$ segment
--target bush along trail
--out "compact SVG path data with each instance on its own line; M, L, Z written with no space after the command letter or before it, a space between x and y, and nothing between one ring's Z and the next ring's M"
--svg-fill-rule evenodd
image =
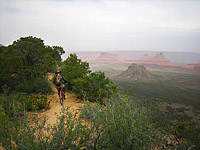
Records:
M45 116L47 119L47 124L49 124L53 125L55 122L56 124L57 116L56 114L59 114L62 110L63 107L67 107L67 106L69 107L71 112L74 113L78 111L76 110L79 110L82 105L83 107L83 102L77 99L76 95L70 92L66 89L66 99L64 101L64 105L62 106L60 103L59 96L58 98L57 90L54 84L51 85L53 93L47 96L50 101L51 99L50 108L50 109L39 114L38 113L39 117L41 117ZM49 82L53 81L54 73L49 73L47 74Z

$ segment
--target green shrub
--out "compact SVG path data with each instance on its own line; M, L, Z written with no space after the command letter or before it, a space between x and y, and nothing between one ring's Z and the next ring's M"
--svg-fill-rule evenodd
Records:
M149 110L144 108L139 104L135 103L126 97L115 97L115 98L105 101L105 106L98 104L93 104L86 102L84 106L81 110L81 114L77 115L77 113L71 113L68 108L63 108L62 112L57 116L57 123L53 125L47 125L45 117L41 122L37 117L32 120L34 121L30 125L25 115L23 121L22 119L18 119L11 123L8 118L4 112L0 111L0 143L4 148L9 149L79 149L150 149L153 143L157 138L159 134L154 127L151 121L152 119L150 115Z
M1 133L7 132L3 135L0 135L0 139L1 139L0 143L4 148L11 149L47 149L51 150L60 149L80 149L86 147L86 145L89 139L90 131L85 125L82 125L82 120L76 115L78 114L73 114L69 112L69 108L66 108L62 110L62 111L57 117L57 124L53 125L46 125L46 121L45 117L42 121L39 121L37 117L35 118L34 119L32 125L29 124L27 119L23 120L24 121L19 121L18 126L10 126L10 128L7 128L7 125L8 121L3 114L0 114L0 118L1 119L5 120L2 124L1 120L0 121L0 125L3 125L2 129L8 129L3 131L0 129ZM12 134L12 136L9 135ZM15 144L10 144L13 143Z
M105 101L105 106L103 106L98 104L92 105L89 103L86 104L82 110L83 117L87 118L92 134L89 145L90 149L128 149L126 150L133 149L148 149L152 146L152 142L159 136L159 132L157 132L152 121L152 117L147 109L143 108L140 104L135 103L126 97L122 97L116 98Z
M0 108L0 145L1 145L6 149L11 149L12 145L11 140L12 142L11 137L11 127L10 129L11 124L9 122L8 116L5 112L3 108Z
M40 38L30 36L26 37L22 37L11 44L12 45L6 46L0 45L0 71L1 69L0 76L0 85L4 85L7 84L14 91L16 87L21 90L29 93L33 92L40 93L46 93L49 91L48 87L45 82L43 77L48 71L53 72L56 70L57 64L61 64L61 55L65 53L64 49L59 46L53 46L45 45L43 40Z
M88 74L92 71L89 70L90 66L89 68L89 64L90 63L81 61L76 54L70 54L68 58L62 63L62 69L61 67L62 74L66 79L68 83L68 89L72 90L73 84L73 82L75 79L83 77L83 76Z
M14 93L13 93L9 95L2 95L0 99L0 104L5 113L9 116L8 117L12 118L13 117L19 116L23 110L23 103L20 102L20 94Z
M168 133L173 135L177 138L179 142L176 146L175 148L178 149L189 149L190 147L194 147L194 149L200 149L200 142L199 144L200 138L200 128L199 124L195 124L190 121L186 120L178 120L175 122L170 122L169 127L167 131L168 131Z
M92 73L81 78L79 78L73 81L73 86L72 91L73 91L78 94L79 94L80 98L92 101L94 102L95 101L102 103L103 103L105 99L111 98L117 91L117 87L114 85L110 79L106 78L104 73L103 72L99 72L97 73Z
M38 96L33 96L25 97L25 99L23 101L25 105L25 108L30 111L37 110L45 109L49 108L50 102L51 101L47 99L47 96L43 95L36 95Z
M42 94L46 94L52 91L51 86L47 78L36 78L32 80L26 80L17 86L16 88L18 92L33 93Z
M10 119L15 119L15 117L20 116L24 115L23 114L24 109L30 111L45 109L48 109L50 104L50 100L47 99L47 96L43 95L29 96L25 94L19 93L12 93L8 95L2 95L0 99L0 104L2 108L3 109L5 114L7 114Z
M57 66L55 62L53 65L52 63L51 67L50 65L47 71L48 72L49 72L53 73L57 71Z

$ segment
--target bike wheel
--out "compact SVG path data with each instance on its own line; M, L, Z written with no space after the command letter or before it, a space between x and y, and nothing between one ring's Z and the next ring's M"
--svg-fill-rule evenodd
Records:
M63 97L61 92L61 90L59 94L60 96L60 102L62 106L63 104Z

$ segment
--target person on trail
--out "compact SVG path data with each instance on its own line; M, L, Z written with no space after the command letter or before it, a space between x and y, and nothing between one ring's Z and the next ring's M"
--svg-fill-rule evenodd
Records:
M55 71L55 76L53 80L53 82L56 86L58 93L58 97L59 95L60 89L63 88L64 94L64 100L65 98L65 83L67 82L64 76L61 76L61 71L57 71L56 73Z

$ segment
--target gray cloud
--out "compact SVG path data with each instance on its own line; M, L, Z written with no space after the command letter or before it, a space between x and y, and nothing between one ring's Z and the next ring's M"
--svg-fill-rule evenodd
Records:
M31 35L44 39L46 44L63 46L67 50L141 50L192 51L200 52L200 34L199 30L200 24L200 1L181 1L177 0L173 1L125 1L118 1L110 0L106 1L102 0L98 1L62 1L50 0L24 1L0 1L0 35L0 43L7 45L23 36L27 36Z

